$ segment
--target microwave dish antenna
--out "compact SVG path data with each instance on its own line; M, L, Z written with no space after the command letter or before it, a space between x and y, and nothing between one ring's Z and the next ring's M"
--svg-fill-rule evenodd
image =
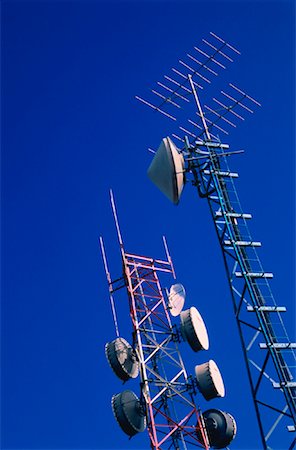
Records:
M162 141L152 161L147 173L150 179L172 203L177 204L179 203L180 198L184 185L184 159L182 154L178 150L176 146L169 137L165 137Z
M203 413L205 424L206 429L208 434L211 448L216 449L223 449L229 445L234 438L236 434L237 428L236 423L232 415L226 412L216 409L209 409Z
M126 381L132 378L136 378L139 373L139 365L137 359L136 353L131 346L124 338L119 337L114 340L106 344L105 349L105 353L110 366L114 372L121 380Z
M121 428L127 435L131 437L135 435L140 432L144 431L146 427L146 421L144 409L142 404L139 399L134 392L129 390L126 390L121 393L114 395L111 402L112 404L113 413L117 421Z
M190 308L181 312L180 316L181 322L181 332L183 336L190 346L193 351L197 352L201 350L209 350L209 340L207 330L205 324L199 311L194 307Z
M223 380L219 369L216 363L212 360L208 361L208 362L195 366L195 374L197 382L198 387L200 391L206 400L210 400L216 398L225 396L225 389Z
M171 286L168 296L169 300L168 302L168 306L170 313L173 317L175 317L179 316L183 308L185 302L186 294L184 286L182 284L178 283Z

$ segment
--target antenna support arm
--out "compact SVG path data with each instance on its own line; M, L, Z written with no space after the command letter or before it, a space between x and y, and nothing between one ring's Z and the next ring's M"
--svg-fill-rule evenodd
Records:
M196 90L194 84L192 80L192 76L189 74L188 73L188 78L191 88L198 110L200 116L202 121L206 136L208 141L211 141L210 133L209 133L205 118L200 103Z

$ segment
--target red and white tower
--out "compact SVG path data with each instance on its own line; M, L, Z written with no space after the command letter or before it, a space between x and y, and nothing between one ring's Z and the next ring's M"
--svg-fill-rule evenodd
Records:
M117 338L106 344L106 356L111 367L117 376L124 381L134 378L139 378L139 391L138 395L131 390L125 390L112 397L112 406L114 415L122 430L131 437L147 428L151 448L157 450L164 449L211 448L224 448L231 442L236 433L236 425L232 415L217 409L210 409L202 413L194 400L199 392L207 400L224 396L224 385L219 369L212 359L196 366L194 376L188 375L179 348L182 342L186 341L194 353L209 349L209 340L205 324L198 310L193 306L185 308L185 288L180 284L175 282L168 291L162 287L161 277L171 277L173 282L176 276L165 238L163 237L166 259L159 259L127 252L124 247L112 192L111 201L121 252L123 272L119 278L112 280L110 274L102 237L100 241L105 270L109 286L110 298ZM132 337L131 342L120 336L116 311L115 294L122 289L126 289L128 297L129 309L132 326Z

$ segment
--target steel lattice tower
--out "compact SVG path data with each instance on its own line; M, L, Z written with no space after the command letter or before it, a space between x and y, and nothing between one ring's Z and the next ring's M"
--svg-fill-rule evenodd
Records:
M180 328L172 323L166 298L159 278L165 274L175 279L174 269L165 238L163 238L166 255L166 260L156 259L146 256L129 253L125 251L118 222L114 199L111 191L111 202L115 220L121 252L123 268L123 275L115 280L111 279L102 238L100 238L101 249L108 282L111 302L117 338L120 339L115 307L114 296L116 292L126 288L128 296L130 316L133 328L133 340L131 348L134 349L134 355L139 364L140 370L140 397L134 410L130 412L120 408L121 393L114 396L112 402L114 414L122 429L130 436L144 430L143 422L147 426L151 449L158 450L165 449L210 448L210 436L202 413L195 403L195 396L198 390L198 384L194 378L187 374L179 349L179 344L182 340ZM230 414L215 410L210 410L223 414L227 421L229 439L226 437L224 448L232 439L236 432L235 422ZM111 366L118 376L118 362L121 357L119 353L119 358L111 362ZM125 391L126 398L134 402L131 391ZM106 348L111 349L110 344L106 344ZM141 426L137 426L142 418ZM121 361L121 367L125 364Z
M261 436L263 448L268 449L268 441L279 422L284 416L296 425L296 384L293 380L293 372L295 368L295 344L290 341L282 319L282 313L286 311L285 307L277 305L271 291L268 279L272 278L274 274L264 271L256 249L262 244L253 240L248 227L247 221L251 219L251 214L243 212L234 183L234 178L238 175L230 170L228 165L227 156L223 155L224 150L219 145L212 148L209 141L197 146L187 146L191 157L188 162L188 172L192 175L193 183L196 187L200 196L207 199L222 252L241 341ZM266 380L272 391L276 390L283 394L286 404L281 410L278 396L264 388ZM200 156L199 152L201 148L207 149L209 155L201 160L195 160L193 155ZM265 414L264 409L277 413L272 424L265 420L269 414ZM293 432L293 427L288 425L288 430ZM292 441L290 448L294 448L295 441ZM258 343L260 351L263 355L258 355Z
M194 46L194 49L205 58L201 61L187 53L190 62L179 61L183 68L183 72L174 68L172 70L177 79L165 76L166 84L158 82L162 92L151 90L163 100L158 106L140 97L135 98L174 121L178 120L170 110L174 107L182 108L178 102L188 102L192 97L196 108L194 121L189 119L191 130L179 125L180 130L185 133L184 139L175 133L171 136L183 143L180 150L168 137L163 140L148 171L150 178L173 203L178 203L185 181L190 182L197 190L200 197L207 200L222 253L244 357L263 448L268 449L272 448L272 439L275 433L282 438L283 448L295 449L296 441L292 434L296 426L296 413L295 352L296 344L289 339L282 316L286 309L283 305L278 306L272 294L268 280L272 278L273 274L263 269L257 250L262 244L252 239L247 223L253 217L241 207L234 181L239 175L230 170L228 163L229 156L237 152L229 152L229 145L222 143L219 137L213 134L213 130L228 134L217 122L233 125L228 116L243 120L242 112L253 112L250 105L260 105L257 101L230 83L231 94L221 91L228 104L213 98L218 110L201 103L198 92L203 86L199 85L202 80L209 82L207 78L210 72L217 75L211 68L218 65L225 68L221 61L233 61L229 52L239 53L235 48L213 33L211 33L212 42L202 39L210 54Z

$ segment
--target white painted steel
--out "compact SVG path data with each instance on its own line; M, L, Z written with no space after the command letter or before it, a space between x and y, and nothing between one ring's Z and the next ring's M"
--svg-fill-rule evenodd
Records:
M256 310L258 311L275 312L287 312L286 307L278 306L260 306L255 308L252 306L248 305L247 307L247 311L252 312Z
M267 343L269 344L264 343L260 343L259 346L262 349L266 349L270 347L277 349L296 349L296 343Z
M289 388L296 388L296 382L291 382L281 383L275 382L274 384L273 382L273 387L277 389L284 388L284 387Z
M273 278L273 274L272 273L264 272L248 272L244 273L240 272L235 272L236 277L240 278L244 276L246 276L249 278Z
M238 246L247 247L261 247L261 242L251 241L235 241L225 240L224 243L226 245L231 246L234 244Z

